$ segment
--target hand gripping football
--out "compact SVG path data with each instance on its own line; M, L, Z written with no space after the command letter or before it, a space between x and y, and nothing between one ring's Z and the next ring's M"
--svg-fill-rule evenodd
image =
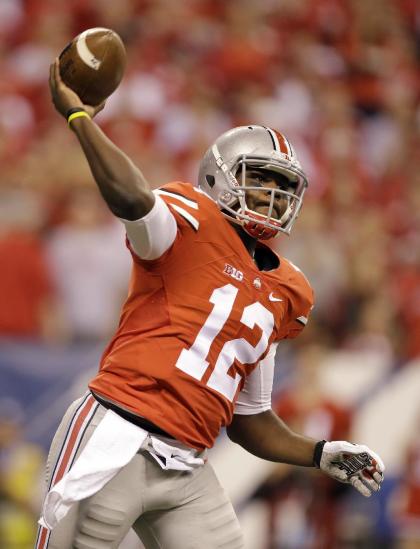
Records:
M120 37L112 30L98 27L86 30L77 36L64 48L59 57L60 75L64 83L78 95L84 104L95 106L101 103L115 91L122 79L126 63L126 54L124 45Z

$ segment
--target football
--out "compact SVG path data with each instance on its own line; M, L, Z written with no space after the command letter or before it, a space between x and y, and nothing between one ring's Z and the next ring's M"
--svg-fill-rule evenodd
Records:
M59 57L60 75L64 83L74 91L85 104L95 106L103 102L107 97L113 93L120 83L124 73L126 62L126 54L124 45L118 34L110 29L97 27L86 30L77 36L64 48Z

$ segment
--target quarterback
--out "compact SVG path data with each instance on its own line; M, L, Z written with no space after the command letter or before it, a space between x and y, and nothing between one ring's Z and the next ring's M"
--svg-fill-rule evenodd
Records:
M130 528L134 529L147 548L182 549L241 548L244 543L237 518L206 457L206 449L212 447L221 427L225 426L229 437L248 451L267 460L317 468L341 482L349 483L365 497L380 489L384 467L380 458L366 446L340 441L316 441L293 432L270 410L275 348L282 339L296 337L307 324L314 297L308 281L297 267L272 251L263 241L280 233L289 234L301 208L308 181L286 136L270 128L254 125L234 128L220 136L205 154L200 165L198 188L184 182L172 182L152 191L140 170L108 139L92 119L101 107L86 106L60 79L57 62L51 67L50 86L55 109L66 118L86 157L93 176L108 207L126 226L126 244L133 258L129 290L117 330L103 354L100 367L86 394L69 407L53 440L47 463L48 484L37 540L37 548L116 549Z

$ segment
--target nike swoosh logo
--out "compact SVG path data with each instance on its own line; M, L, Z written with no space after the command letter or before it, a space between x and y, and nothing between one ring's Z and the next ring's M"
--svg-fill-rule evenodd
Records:
M273 292L271 292L269 296L269 300L275 302L280 302L284 300L282 298L278 298L274 297Z

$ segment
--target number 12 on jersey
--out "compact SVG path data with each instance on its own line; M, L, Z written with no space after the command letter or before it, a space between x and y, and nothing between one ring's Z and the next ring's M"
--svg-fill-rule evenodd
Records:
M244 308L240 322L251 329L257 326L262 330L262 335L255 347L243 338L226 341L216 360L215 366L206 385L224 396L232 403L242 376L237 372L233 378L228 371L236 359L243 364L256 363L266 349L274 327L274 318L272 313L259 302L255 302ZM175 366L200 382L209 366L207 358L211 346L222 330L230 315L239 289L230 283L213 291L209 301L213 304L213 308L189 349L182 349Z

